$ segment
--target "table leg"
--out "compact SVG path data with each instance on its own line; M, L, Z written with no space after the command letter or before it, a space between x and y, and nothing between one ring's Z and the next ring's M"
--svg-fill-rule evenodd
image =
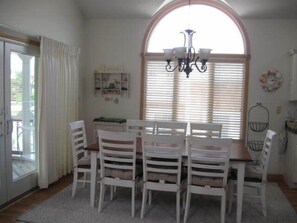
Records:
M91 207L94 207L95 197L96 183L97 167L97 153L96 151L92 151L91 154L91 177L90 194L90 203Z
M243 193L244 178L245 170L245 162L241 162L237 163L237 171L238 169L237 178L237 219L236 217L237 223L239 223L241 222L242 209Z

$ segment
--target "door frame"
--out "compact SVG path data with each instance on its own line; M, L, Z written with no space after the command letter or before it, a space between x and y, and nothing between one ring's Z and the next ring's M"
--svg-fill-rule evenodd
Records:
M5 136L5 132L4 111L4 90L0 90L0 169L0 205L4 203L8 200L7 192L6 179L6 161ZM0 40L0 89L4 89L4 42Z
M2 182L5 182L5 186L4 190L6 195L6 202L28 191L37 186L38 180L38 149L36 146L36 160L37 170L14 180L13 181L12 166L12 139L11 135L12 129L11 104L11 93L10 89L6 90L11 86L10 62L10 58L11 52L14 52L27 55L31 55L36 57L35 64L35 100L35 134L36 136L37 122L37 91L37 72L39 52L39 47L34 46L25 44L17 44L13 42L7 42L5 41L3 45L3 51L2 49L3 59L3 72L2 77L5 83L3 85L2 96L3 104L6 108L5 109L5 121L4 119L5 127L4 146L5 168L4 166L5 175L1 174L2 178L1 179ZM0 204L3 203L2 199Z

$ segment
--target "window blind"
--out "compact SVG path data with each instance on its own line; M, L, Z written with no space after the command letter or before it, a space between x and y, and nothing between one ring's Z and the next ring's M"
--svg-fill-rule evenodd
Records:
M186 73L168 72L165 69L166 62L156 58L146 58L145 63L143 110L144 119L151 120L165 120L182 121L204 123L218 123L223 124L222 137L229 137L240 140L243 126L244 99L245 81L245 59L233 60L216 59L212 62L207 63L208 69L205 73L201 73L196 70L190 73L190 77L186 78Z

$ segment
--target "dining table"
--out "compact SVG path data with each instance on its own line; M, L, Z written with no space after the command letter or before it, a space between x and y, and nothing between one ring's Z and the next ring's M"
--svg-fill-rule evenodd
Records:
M231 146L230 158L229 163L230 167L237 170L237 199L236 222L241 223L242 210L243 194L244 182L245 168L246 164L253 161L250 155L246 146L243 142L233 142ZM89 145L84 149L90 153L91 159L91 174L90 197L90 203L91 207L94 207L97 177L98 167L98 160L100 157L99 143L95 143ZM136 147L137 159L142 159L142 145L141 138L137 138L137 143ZM188 151L187 140L185 140L185 144L182 155L185 160L188 155Z

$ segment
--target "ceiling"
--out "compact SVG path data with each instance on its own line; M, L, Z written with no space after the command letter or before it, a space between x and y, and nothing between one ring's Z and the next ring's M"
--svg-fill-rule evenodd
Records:
M89 19L104 18L151 18L157 10L170 2L175 0L74 0L82 12L85 18ZM226 2L243 18L275 19L297 19L297 0L221 0Z

